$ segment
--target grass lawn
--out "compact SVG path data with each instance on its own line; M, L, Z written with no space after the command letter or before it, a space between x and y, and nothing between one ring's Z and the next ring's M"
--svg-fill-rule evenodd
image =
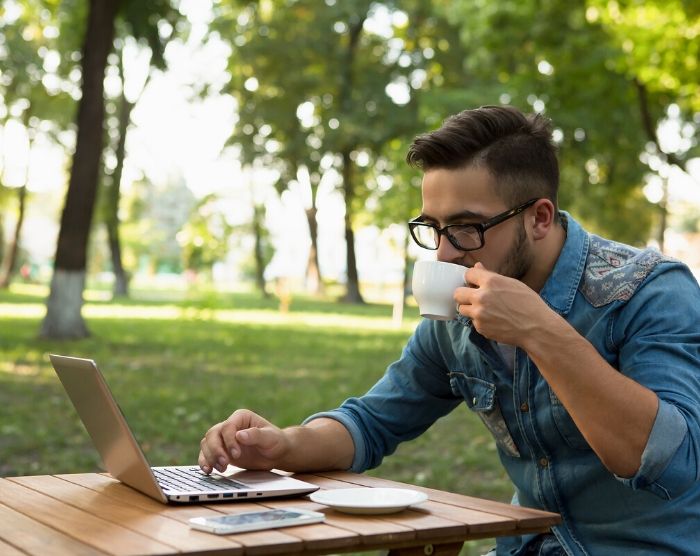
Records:
M113 303L101 300L100 292L87 292L83 314L93 335L85 340L65 342L38 340L37 335L44 312L45 290L18 286L0 296L0 476L98 471L100 461L46 357L49 352L96 358L153 465L195 463L200 439L208 427L240 407L252 408L279 426L296 424L313 412L338 406L346 397L361 394L379 378L388 364L396 358L419 319L414 308L407 308L403 326L393 327L390 305L347 306L327 301L294 297L289 312L280 313L275 299L265 300L253 294L191 294L174 301L161 294L157 300L137 291L133 299ZM498 460L494 442L477 417L462 406L436 424L420 438L403 446L370 474L508 502L511 486ZM480 540L465 547L464 554L478 554L493 542Z

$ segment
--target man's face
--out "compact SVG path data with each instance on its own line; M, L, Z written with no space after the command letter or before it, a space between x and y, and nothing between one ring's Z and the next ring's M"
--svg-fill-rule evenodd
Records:
M483 222L496 215L512 208L496 195L494 179L485 168L467 167L456 170L435 169L427 171L424 175L422 183L423 206L422 211L423 219L440 227L450 224L469 224ZM481 249L466 252L456 249L443 234L437 252L437 259L470 267L480 261L487 269L503 275L522 280L532 265L532 248L521 216L516 216L489 229L484 233L485 243Z

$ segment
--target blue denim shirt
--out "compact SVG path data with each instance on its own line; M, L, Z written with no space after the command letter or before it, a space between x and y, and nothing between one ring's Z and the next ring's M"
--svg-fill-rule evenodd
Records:
M512 367L507 364L496 344L480 335L463 316L453 321L421 321L398 361L390 365L382 379L363 397L347 399L339 409L310 416L335 418L348 429L356 446L351 470L358 472L375 467L402 442L416 437L462 402L477 413L494 436L501 460L515 486L514 503L560 513L563 521L553 530L562 550L569 555L617 555L700 554L700 304L700 288L687 267L652 250L639 250L591 235L566 213L561 214L567 226L567 240L540 297L584 336L615 369L655 392L661 403L637 474L630 478L619 478L606 469L582 436L567 411L524 351L516 347ZM506 537L498 540L498 554L520 555L530 537Z

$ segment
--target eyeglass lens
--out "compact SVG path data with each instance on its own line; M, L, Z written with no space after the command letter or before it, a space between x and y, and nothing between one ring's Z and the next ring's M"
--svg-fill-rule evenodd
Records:
M451 226L444 232L450 236L453 243L456 243L461 249L473 249L481 247L481 238L477 231L473 226ZM434 227L429 225L416 225L413 230L418 243L425 248L434 250L438 248L440 239L438 230Z

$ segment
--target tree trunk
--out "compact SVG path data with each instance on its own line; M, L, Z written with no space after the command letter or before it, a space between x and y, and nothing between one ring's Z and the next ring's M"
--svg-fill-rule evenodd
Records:
M318 295L324 294L324 286L320 270L318 247L318 233L317 210L315 205L305 211L306 213L311 241L311 246L307 265L306 280L307 290Z
M117 162L112 178L112 182L107 191L107 206L105 223L106 225L111 256L112 268L115 280L113 288L113 298L128 297L128 277L123 266L120 233L119 208L121 180L125 156L125 147L126 137L131 115L134 105L127 100L122 89L119 112L118 144L115 153Z
M665 232L667 228L669 187L668 182L668 178L662 176L662 187L663 193L661 201L658 203L659 217L659 226L657 236L658 249L663 254L665 250Z
M123 298L128 297L128 276L122 264L121 247L119 232L119 222L106 222L109 247L114 277L113 292L113 298Z
M351 208L354 197L354 187L352 173L352 163L349 150L342 153L343 166L342 171L344 196L346 209L345 214L346 266L347 264L347 291L342 301L353 303L364 303L359 288L359 282L356 261L354 242L354 233L352 227L352 212Z
M413 272L412 259L409 254L409 246L411 242L411 238L410 233L406 229L406 236L404 242L404 267L403 286L402 284L404 304L407 298L412 292L412 274Z
M637 79L635 79L634 84L637 91L641 117L643 127L649 140L653 142L659 154L663 156L668 163L676 166L688 174L686 161L681 159L673 153L665 152L661 147L657 131L657 124L652 115L646 86Z
M89 332L79 309L82 305L86 274L85 270L71 270L56 268L52 276L48 306L48 312L43 322L40 335L44 338L59 339L79 339L89 336Z
M354 232L352 228L352 202L354 198L354 186L352 172L352 161L350 155L353 148L352 139L350 139L350 143L341 149L344 199L346 208L345 219L346 256L347 274L347 291L342 301L353 303L364 303L359 288L359 284L355 253L354 238ZM339 102L344 118L351 118L353 109L352 94L354 87L354 77L353 70L356 50L359 42L366 16L359 16L349 23L349 39L341 76L340 98Z
M0 213L0 261L4 259L5 247L4 221L3 215L4 214ZM0 184L0 188L2 187Z
M264 276L265 264L263 248L263 220L265 211L264 206L256 205L254 207L253 223L254 239L255 275L257 287L265 298L269 297Z
M653 119L647 91L645 85L635 78L634 83L637 91L640 111L643 127L649 140L653 142L659 154L663 156L668 164L675 165L688 174L686 162L677 157L674 153L667 153L661 147L658 136L656 123ZM665 233L667 225L668 205L668 187L667 178L662 176L664 192L662 200L658 205L660 216L659 229L657 235L657 241L659 246L659 250L663 253L665 245Z
M29 164L35 133L29 124L31 113L31 109L26 109L23 115L23 123L28 133L28 151L27 164L25 168L23 184L18 190L18 214L13 236L4 257L0 257L2 264L0 271L0 289L8 289L16 269L17 258L19 250L19 246L26 210L27 186L29 178Z
M20 238L25 214L27 190L26 180L25 184L18 189L18 199L19 201L18 216L13 236L7 250L6 256L2 260L2 268L0 271L0 288L4 289L8 288L11 282L13 275L16 270L16 264Z
M77 137L68 190L62 214L50 293L47 303L47 313L41 327L41 336L54 339L86 337L89 333L81 315L86 268L87 249L96 196L100 161L103 144L104 97L104 78L107 56L111 50L116 16L120 0L91 0L82 54L82 96L79 102L77 118Z

